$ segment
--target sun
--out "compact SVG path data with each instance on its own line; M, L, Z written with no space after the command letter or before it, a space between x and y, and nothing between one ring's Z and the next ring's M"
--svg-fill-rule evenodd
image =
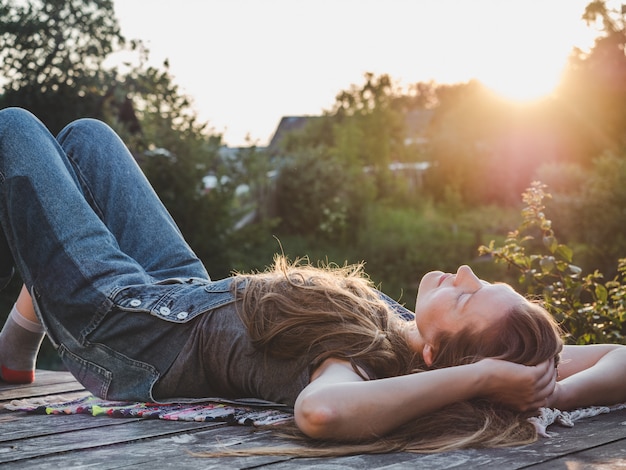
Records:
M553 67L528 67L504 68L485 75L480 81L489 89L499 96L509 101L521 104L535 102L548 97L552 94L558 85L561 77L562 68L556 69Z
M580 19L580 15L584 9L584 5L578 1L566 0L575 3L576 8L566 11L564 7L566 2L543 2L541 12L534 8L522 8L521 4L514 2L512 11L510 2L502 2L492 5L495 18L508 18L507 13L515 12L516 21L503 21L494 26L494 29L476 30L476 52L474 64L475 78L501 97L513 101L522 103L536 101L551 95L559 84L571 53L574 47L586 49L592 45L595 32L584 24ZM563 18L556 23L553 18Z
M519 103L533 102L548 97L558 85L567 62L568 54L572 46L567 44L559 44L537 36L517 36L496 48L494 44L491 49L481 60L481 67L477 79L484 85L502 98Z

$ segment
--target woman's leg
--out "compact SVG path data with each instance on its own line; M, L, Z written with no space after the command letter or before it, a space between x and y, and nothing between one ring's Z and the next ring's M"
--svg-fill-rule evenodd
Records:
M139 263L121 250L117 240L87 202L76 175L58 142L36 118L24 110L12 108L0 111L0 221L7 245L24 282L34 296L35 302L49 332L62 330L73 337L79 338L96 313L106 311L110 306L108 301L111 290L119 286L141 284L152 280ZM98 135L93 135L93 145L98 145ZM123 214L124 207L117 209Z
M125 145L115 133L104 123L91 119L82 119L72 123L62 130L57 139L64 151L75 173L87 201L115 238L121 250L139 263L150 275L159 280L177 277L187 278L192 277L208 279L206 270L185 241L176 225L157 196Z
M104 396L115 375L119 375L116 386L136 391L138 396L147 396L146 386L159 375L152 366L121 355L105 346L90 345L88 338L114 306L111 299L112 293L125 286L148 284L168 276L208 278L204 269L182 238L118 138L104 124L86 119L69 126L59 137L62 147L36 118L22 109L0 110L0 222L4 236L3 245L9 248L22 278L32 294L38 316L63 357L72 363L74 372ZM131 340L123 347L131 356L137 348ZM114 364L115 374L97 364ZM129 321L143 321L143 316L130 315ZM89 361L80 356L83 352L90 355Z

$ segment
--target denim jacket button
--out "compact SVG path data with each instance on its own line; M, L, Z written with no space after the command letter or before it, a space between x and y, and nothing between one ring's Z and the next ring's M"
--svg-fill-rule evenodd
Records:
M181 312L176 315L178 319L182 320L188 317L189 313L184 311L182 312Z
M141 305L141 300L137 299L134 299L130 300L130 306L133 307L137 307Z
M170 315L171 312L169 308L167 307L162 307L159 309L159 313L164 316L166 316Z

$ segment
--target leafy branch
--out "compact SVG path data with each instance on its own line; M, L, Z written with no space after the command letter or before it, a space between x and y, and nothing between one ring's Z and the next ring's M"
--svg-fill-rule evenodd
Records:
M535 182L523 193L522 221L517 229L509 234L501 247L492 240L488 246L479 247L480 254L492 256L496 263L502 263L519 271L518 281L521 287L531 296L541 298L545 306L561 325L566 334L566 341L573 344L585 344L605 342L625 343L626 297L626 258L618 260L618 274L614 279L603 283L603 276L598 270L584 276L581 268L573 264L573 250L556 239L551 220L546 218L544 200L551 197L543 183Z

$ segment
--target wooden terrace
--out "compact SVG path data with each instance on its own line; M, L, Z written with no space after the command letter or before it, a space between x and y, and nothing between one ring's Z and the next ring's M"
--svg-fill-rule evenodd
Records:
M398 453L379 455L359 455L339 458L303 459L276 456L262 457L198 458L191 453L212 451L218 445L250 447L282 444L281 440L264 431L253 431L251 427L209 422L166 421L157 419L97 417L82 414L70 415L42 415L4 409L4 405L18 399L54 399L60 396L70 399L88 395L83 388L66 372L39 371L34 384L17 386L0 383L0 464L12 469L60 469L79 468L112 469L124 468L158 470L167 468L186 469L269 469L273 470L307 468L336 470L361 469L375 469L396 470L409 468L440 469L562 469L572 470L593 469L626 469L626 409L578 421L572 429L553 425L549 429L555 436L524 447L502 449L467 450L428 455Z

